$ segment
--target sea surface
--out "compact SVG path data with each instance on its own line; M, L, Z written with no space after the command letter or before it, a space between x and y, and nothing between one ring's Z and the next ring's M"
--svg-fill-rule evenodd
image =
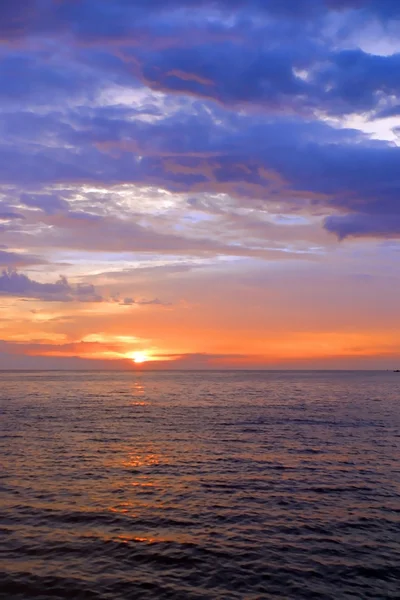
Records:
M0 599L86 599L91 600L148 599L216 600L297 599L373 599L400 598L400 374L383 372L20 372L0 373L1 438L0 520L1 552Z

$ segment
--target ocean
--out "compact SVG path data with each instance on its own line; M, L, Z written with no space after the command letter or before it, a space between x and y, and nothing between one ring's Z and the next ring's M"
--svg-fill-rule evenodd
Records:
M0 510L1 546L0 599L47 599L117 600L130 598L200 600L320 599L343 600L400 598L400 374L388 372L171 372L134 371L130 372L0 372L1 448Z

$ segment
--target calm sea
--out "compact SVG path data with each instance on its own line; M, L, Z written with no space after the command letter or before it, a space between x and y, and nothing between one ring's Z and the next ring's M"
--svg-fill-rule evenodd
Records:
M140 372L129 373L57 372L0 373L1 445L2 456L0 522L2 541L0 599L213 599L363 599L400 598L400 374L381 372Z

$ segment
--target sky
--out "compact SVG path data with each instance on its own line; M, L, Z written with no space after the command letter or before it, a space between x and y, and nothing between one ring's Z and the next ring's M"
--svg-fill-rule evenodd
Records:
M400 0L75 0L14 0L0 4L0 369L134 369L143 368L392 369L400 366Z

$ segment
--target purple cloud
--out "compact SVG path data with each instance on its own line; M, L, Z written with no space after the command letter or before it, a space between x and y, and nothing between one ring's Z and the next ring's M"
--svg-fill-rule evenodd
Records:
M246 201L255 196L267 202L274 201L298 209L306 202L329 209L370 214L398 215L399 168L400 148L388 144L371 141L355 130L334 128L324 123L293 118L269 120L251 115L236 116L221 110L193 115L179 114L150 123L119 118L116 109L111 118L101 110L84 113L71 113L68 118L75 126L71 137L62 129L58 134L56 122L49 120L46 126L54 131L53 144L59 146L50 150L38 143L35 156L26 154L24 148L15 146L16 157L12 164L24 164L23 175L27 185L93 183L153 185L175 192L224 192ZM62 211L77 223L84 220L100 227L99 216L85 211L65 211L70 204L58 195L36 193L21 195L22 203L40 208L49 215ZM20 171L13 173L13 166L6 162L0 168L0 178L5 183L21 184ZM129 227L125 224L126 233L136 231L136 240L143 239L144 232L133 223ZM181 244L176 236L168 236L168 245L177 249ZM117 226L117 239L122 239L122 223ZM79 155L74 151L75 144L79 145ZM222 124L216 129L215 119ZM63 144L69 146L70 150L62 149ZM10 157L9 149L5 156Z
M0 183L19 187L19 196L5 213L18 220L20 207L39 208L46 216L61 215L80 226L80 221L95 226L100 217L89 209L73 206L61 192L43 192L45 186L132 184L159 187L173 193L227 193L245 205L253 199L297 210L304 208L335 213L325 221L325 228L342 238L351 235L399 236L399 148L386 143L373 142L355 130L334 128L321 120L321 115L341 116L356 113L371 117L397 115L400 92L400 54L374 55L356 47L353 38L361 23L370 24L378 20L395 29L400 10L398 0L269 0L186 0L126 1L84 0L80 2L35 0L29 3L18 1L0 6L0 36L6 46L0 62L0 108L3 112L0 151ZM117 102L100 103L114 85L151 98L136 108ZM134 222L130 231L142 242L139 247L158 249L156 237L147 238ZM163 238L165 245L177 252L188 245L175 233ZM126 240L128 233L119 221L112 233ZM164 92L163 103L149 89ZM197 250L208 245L198 239ZM99 221L97 235L105 234ZM338 27L337 13L344 26Z
M11 270L3 270L0 276L0 294L22 298L30 298L53 302L102 302L102 297L96 293L94 286L87 284L79 284L75 286L71 285L65 277L61 277L54 283L42 283L31 279L26 275L10 269Z
M397 0L322 0L318 3L313 0L270 0L266 2L262 0L151 0L137 0L130 2L123 0L115 0L111 3L106 0L82 0L78 3L67 0L32 0L28 3L24 0L14 0L14 3L3 3L1 7L1 31L3 39L14 40L18 38L41 34L45 36L69 31L77 36L87 39L101 39L125 36L134 22L138 20L145 22L160 15L169 15L175 11L204 11L212 9L230 14L242 11L252 15L269 15L301 21L313 19L332 11L357 10L384 19L396 19L400 14L400 10Z
M6 221L24 219L23 215L16 212L10 211L5 211L1 210L0 213L0 221Z
M20 197L20 203L28 207L39 208L44 212L48 214L53 214L61 211L65 211L69 209L69 204L67 201L55 194L31 194L23 193Z
M337 235L340 239L344 239L348 237L371 237L396 238L400 237L400 211L396 214L379 214L357 213L340 216L330 216L325 221L325 226L327 230Z
M0 267L14 268L26 266L45 264L47 261L39 257L24 253L13 252L6 249L0 249Z

